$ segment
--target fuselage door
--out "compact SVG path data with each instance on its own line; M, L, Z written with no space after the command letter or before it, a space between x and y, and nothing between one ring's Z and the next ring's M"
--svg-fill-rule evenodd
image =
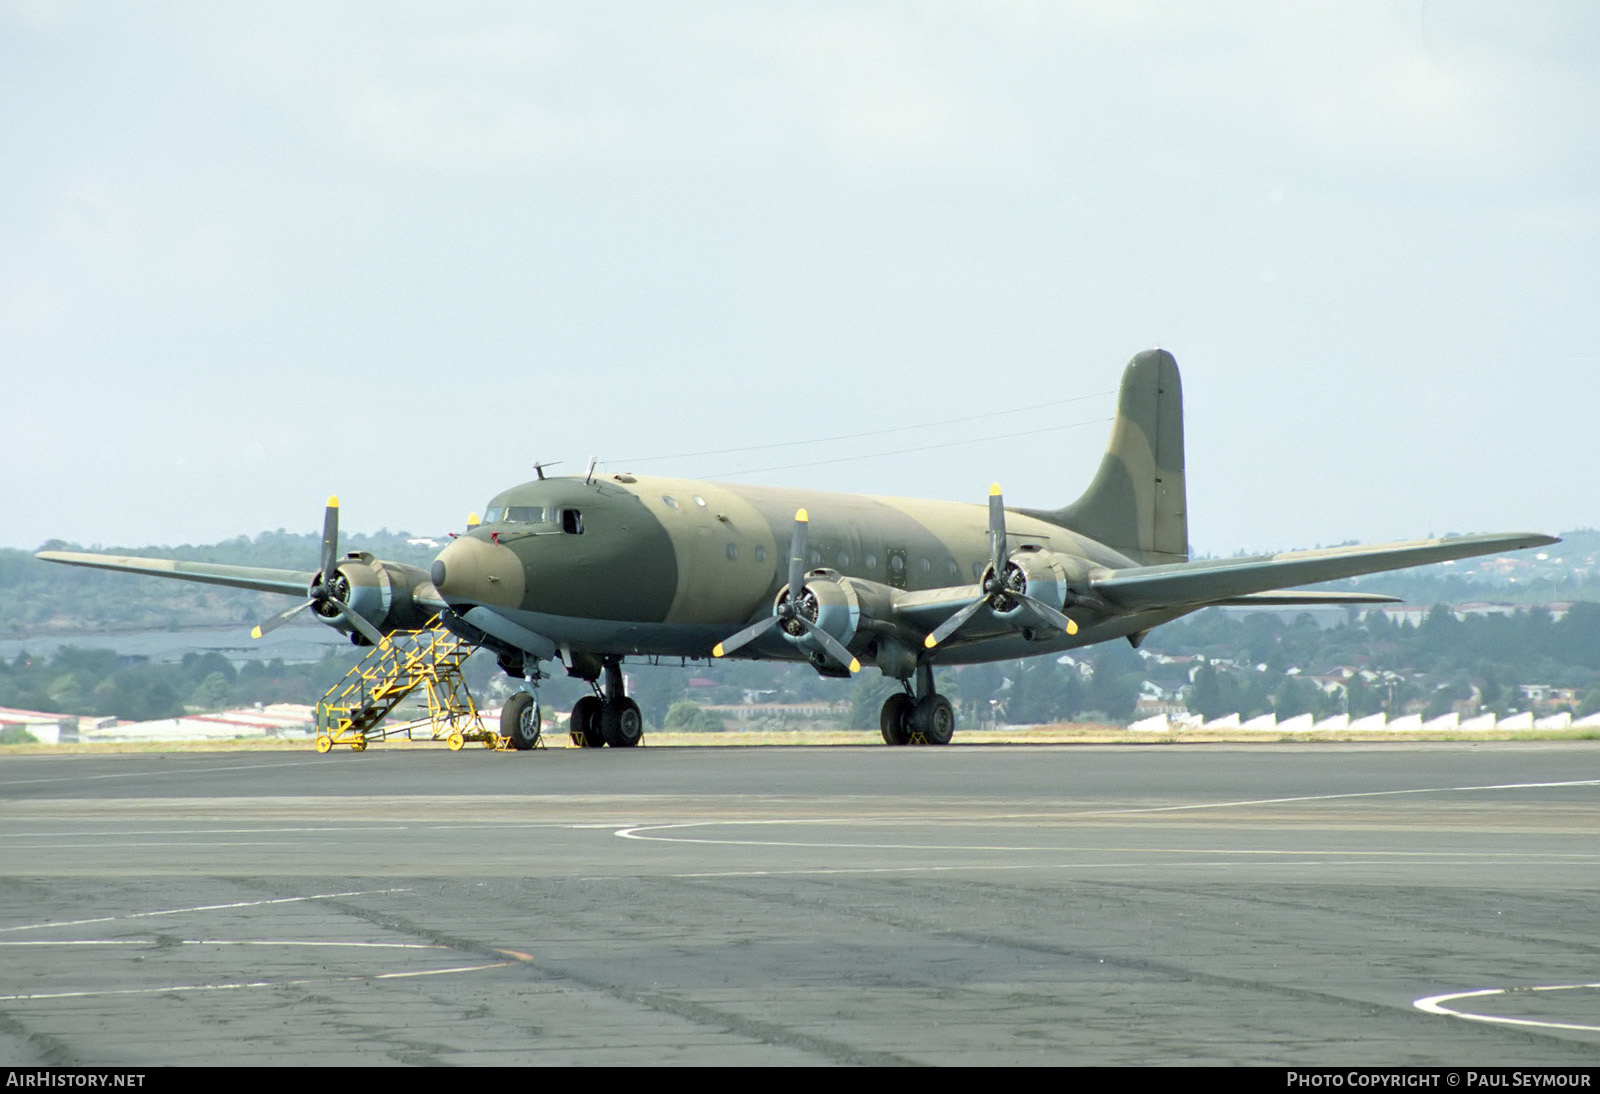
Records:
M886 547L885 552L886 556L888 584L893 587L903 589L907 588L907 553L905 547Z

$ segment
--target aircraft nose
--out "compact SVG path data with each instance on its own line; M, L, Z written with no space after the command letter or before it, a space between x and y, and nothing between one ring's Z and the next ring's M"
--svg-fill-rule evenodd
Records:
M520 606L525 592L525 580L521 559L507 547L472 536L464 536L451 542L435 559L430 570L430 579L441 596L450 603L469 603L516 607Z

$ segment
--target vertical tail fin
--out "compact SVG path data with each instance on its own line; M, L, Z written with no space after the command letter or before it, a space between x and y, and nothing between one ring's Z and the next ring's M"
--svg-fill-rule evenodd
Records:
M1062 509L1037 515L1121 551L1139 563L1151 565L1188 560L1181 381L1174 357L1164 350L1154 349L1136 355L1126 368L1121 383L1117 414L1105 456L1093 480L1079 499Z

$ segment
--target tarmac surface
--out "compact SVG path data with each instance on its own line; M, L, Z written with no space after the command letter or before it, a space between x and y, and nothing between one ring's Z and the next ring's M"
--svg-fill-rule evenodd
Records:
M948 1064L1595 1065L1600 1055L1600 741L1483 744L666 748L502 754L377 747L367 752L19 756L0 762L0 1060L12 1065L315 1064Z

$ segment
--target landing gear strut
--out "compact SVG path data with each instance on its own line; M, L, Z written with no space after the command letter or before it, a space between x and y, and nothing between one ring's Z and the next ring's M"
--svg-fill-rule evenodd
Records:
M518 691L508 698L501 711L501 736L508 738L512 749L527 750L540 747L542 724L540 705L536 694L525 691Z
M535 665L526 684L508 698L502 708L500 722L500 735L516 750L529 750L543 747L542 736L542 716L536 685L543 675ZM503 655L499 661L500 668L514 678L522 678L526 665L521 657L511 662Z
M606 658L603 662L603 686L595 682L596 695L582 697L573 707L570 733L573 743L581 747L633 747L639 744L643 734L642 714L636 701L626 695L620 658Z
M880 730L885 743L891 745L919 744L946 745L952 739L955 727L954 710L949 700L934 690L931 661L918 661L915 672L915 692L908 686L907 691L893 694L884 702L880 715Z

